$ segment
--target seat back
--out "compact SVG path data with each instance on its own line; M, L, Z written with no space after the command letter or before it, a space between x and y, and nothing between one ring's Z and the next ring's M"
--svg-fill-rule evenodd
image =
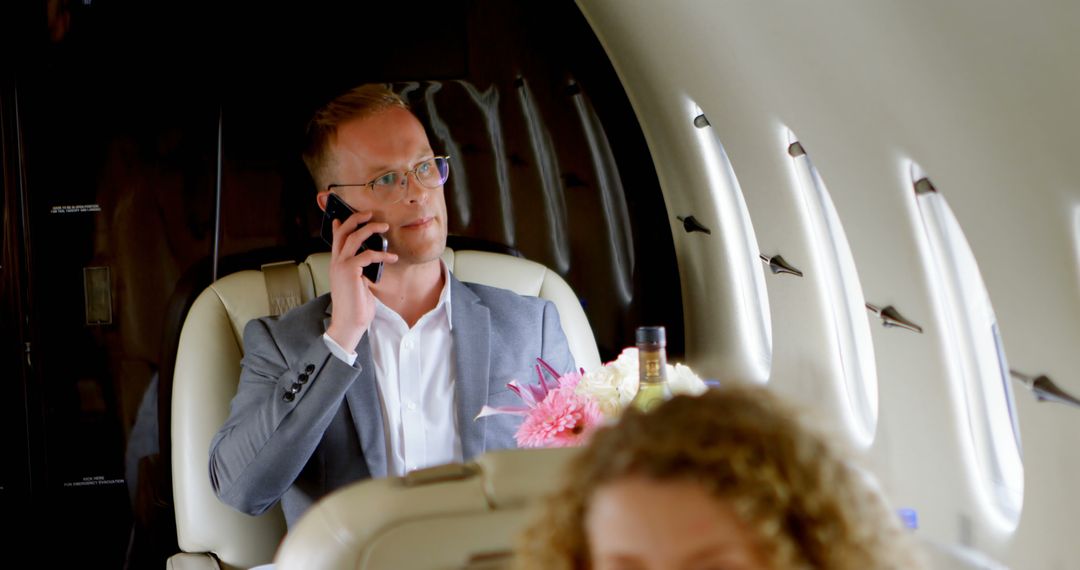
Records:
M324 498L303 515L282 543L275 560L277 570L317 568L397 569L508 568L515 538L535 515L541 498L553 491L565 463L577 452L576 448L560 449L508 450L489 452L470 464L448 465L414 472L404 477L362 481L346 487Z
M195 301L185 319L180 338L173 381L171 426L173 485L178 543L189 565L193 554L212 562L211 555L227 567L248 567L270 561L285 530L284 517L277 506L257 518L242 514L219 502L211 488L208 473L209 442L228 416L230 402L237 389L243 348L243 330L249 320L271 314L263 272L249 270L231 274L210 285ZM542 297L556 303L572 351L579 365L591 370L601 364L592 331L576 296L561 277L539 264L504 254L446 249L442 258L460 280L506 288L522 294ZM329 253L317 253L298 266L302 303L329 291Z
M559 312L562 327L577 365L588 370L599 368L601 362L594 335L579 301L573 291L563 278L543 265L529 260L492 252L465 250L457 251L447 248L441 258L460 281L476 283L507 289L522 295L539 297L553 302ZM329 291L329 252L310 255L306 261L314 278L314 288L318 296Z
M212 555L227 567L247 568L270 560L286 528L282 511L276 506L259 517L252 517L234 510L218 500L210 484L208 465L210 441L228 417L230 403L237 389L243 352L243 330L249 320L271 314L263 272L248 270L231 274L213 283L199 295L186 316L179 341L173 384L171 421L173 489L178 545L186 553ZM309 269L301 265L301 275L307 272L304 302L314 297Z

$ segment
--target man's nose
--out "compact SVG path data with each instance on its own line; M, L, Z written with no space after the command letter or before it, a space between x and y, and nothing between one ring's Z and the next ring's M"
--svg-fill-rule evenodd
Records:
M404 185L405 201L409 203L422 203L426 202L429 192L427 188L418 182L416 173L411 173L406 175L401 183Z

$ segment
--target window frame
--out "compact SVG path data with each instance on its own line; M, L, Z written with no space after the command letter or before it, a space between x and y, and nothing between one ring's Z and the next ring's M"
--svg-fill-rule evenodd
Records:
M855 443L863 449L870 448L875 438L879 414L879 389L875 355L866 303L851 247L838 212L825 183L806 150L792 130L785 128L787 147L797 188L802 198L803 208L810 229L813 251L825 290L823 301L828 310L842 378L836 378L844 395L845 424Z
M933 185L917 165L911 164L911 181L922 228L929 246L931 275L935 284L933 293L944 313L942 337L951 362L950 375L961 384L963 430L974 453L977 488L981 499L1003 528L1013 531L1018 523L1023 506L1024 472L1021 441L1011 377L1005 349L990 297L973 252L961 226L947 200Z

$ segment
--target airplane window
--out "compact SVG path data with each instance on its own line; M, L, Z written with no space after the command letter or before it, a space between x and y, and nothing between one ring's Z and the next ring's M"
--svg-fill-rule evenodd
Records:
M958 222L943 195L939 193L917 165L912 165L912 180L916 193L916 199L933 259L932 268L947 330L943 334L956 374L963 380L964 408L976 460L978 485L996 517L1009 530L1016 528L1022 504L1024 479L1019 432L1008 365L999 330L989 296L974 256Z
M836 210L823 180L794 134L788 130L788 153L792 158L797 185L801 191L812 231L814 251L824 280L827 297L826 302L831 311L833 331L840 360L848 406L847 422L857 443L867 448L873 441L878 415L878 389L874 353L865 301L848 241Z
M765 383L770 376L772 359L772 334L768 299L758 245L748 210L738 181L727 154L703 111L695 103L689 102L690 112L704 160L704 167L714 202L718 207L719 229L724 235L725 263L731 272L733 290L739 300L738 312L733 317L738 320L732 330L745 331L740 340L755 369L748 377Z

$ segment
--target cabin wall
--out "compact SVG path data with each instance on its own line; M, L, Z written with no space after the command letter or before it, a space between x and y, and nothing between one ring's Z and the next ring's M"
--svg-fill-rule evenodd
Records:
M725 147L744 195L761 253L780 254L807 273L805 278L766 274L773 340L770 382L817 411L838 435L845 433L834 379L839 372L805 222L791 175L783 132L790 127L804 144L827 185L846 231L867 303L893 305L926 330L921 335L872 323L880 396L876 437L863 456L896 506L917 509L920 521L916 534L934 543L970 545L1016 568L1068 568L1080 554L1071 523L1080 505L1080 413L1064 406L1037 402L1018 386L1016 396L1023 450L1025 489L1018 527L994 523L976 486L968 427L959 412L964 394L949 371L956 363L947 350L909 171L911 160L921 165L950 204L969 241L991 297L1011 368L1030 374L1046 374L1072 393L1080 392L1080 294L1075 217L1080 199L1072 141L1080 122L1075 106L1080 90L1075 64L1080 44L1075 28L1080 8L1068 2L948 4L928 1L861 5L837 2L653 2L646 0L579 0L579 5L603 43L642 122L669 209L718 222L700 176L702 166L691 120L700 106ZM685 233L676 221L672 224L687 310L687 360L711 376L757 379L751 356L723 337L738 333L723 302L712 304L715 295L733 295L728 268L716 260L717 238Z

